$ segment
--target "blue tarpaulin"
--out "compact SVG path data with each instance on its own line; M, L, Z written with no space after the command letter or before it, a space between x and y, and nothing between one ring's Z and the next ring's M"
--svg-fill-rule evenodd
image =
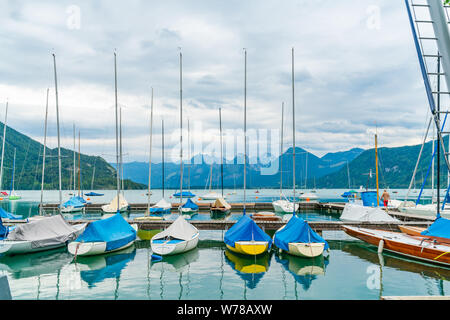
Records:
M1 217L0 218L0 240L5 239L7 237L8 233L8 229L7 227L3 225Z
M76 196L72 196L68 201L63 204L63 207L69 207L71 206L75 208L84 207L84 206L86 203L86 202L82 197Z
M0 218L4 219L19 220L23 219L23 217L18 215L15 215L11 213L6 211L2 208L0 208Z
M186 203L181 207L184 208L189 208L193 210L197 210L199 209L198 205L194 203L191 199L188 199Z
M377 192L375 191L367 191L361 193L361 198L363 202L363 205L367 207L378 207L377 194Z
M116 214L108 219L106 219L95 221L89 224L84 231L75 241L78 242L107 242L106 251L109 251L117 249L136 239L136 232L120 214Z
M97 193L93 192L91 192L84 195L89 196L91 197L94 196L103 196L104 194Z
M183 191L182 194L183 197L189 198L191 197L195 197L195 194L194 194L189 191ZM176 193L172 196L176 197L180 197L181 195L181 193L179 192L177 193Z
M226 233L224 238L224 242L228 245L234 248L237 241L252 241L250 240L259 241L267 241L269 244L268 248L270 249L272 245L272 241L271 237L264 232L249 216L243 215L238 222L233 225Z
M274 244L279 248L286 251L289 251L289 243L325 243L325 250L329 249L328 243L313 230L310 227L307 222L300 218L294 215L289 221L285 227L280 231L275 233Z
M431 236L445 238L450 238L450 220L441 217L441 218L436 219L435 221L428 229L421 233L422 235L427 236Z

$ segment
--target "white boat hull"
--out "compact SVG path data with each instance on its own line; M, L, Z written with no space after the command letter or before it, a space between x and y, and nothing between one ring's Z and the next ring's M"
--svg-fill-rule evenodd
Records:
M288 214L292 214L294 211L294 204L291 202L284 200L277 200L279 201L274 201L272 204L275 212L277 213ZM296 203L295 206L295 212L297 212L299 208L299 204Z
M107 245L107 242L88 242L84 243L78 242L73 242L69 243L68 248L69 253L76 256L90 256L99 255L122 250L127 248L134 244L134 240L121 247L116 249L107 251L106 249Z
M154 243L152 239L151 244L151 248L154 253L162 256L167 255L174 255L186 252L191 250L197 247L199 239L199 234L197 233L192 239L172 244L167 242L161 243Z

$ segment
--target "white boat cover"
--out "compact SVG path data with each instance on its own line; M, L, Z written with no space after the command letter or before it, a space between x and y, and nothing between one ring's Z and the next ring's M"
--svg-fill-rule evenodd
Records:
M162 199L151 208L171 209L172 207L172 205L164 199Z
M109 204L102 207L103 210L109 212L115 212L118 210L117 205L117 196L114 197L114 198ZM128 203L122 194L120 194L119 197L119 206L120 206L119 210L125 208L126 206L127 208L129 204Z
M220 198L216 200L212 206L214 208L220 208L231 209L231 205L229 203L228 204L224 198Z
M340 218L341 220L350 221L373 222L399 222L399 220L390 216L390 215L383 210L379 208L375 207L367 207L359 205L347 203Z
M202 198L207 199L215 199L222 198L221 194L215 192L211 192L209 193L208 193L202 196Z
M162 239L169 236L175 239L184 240L191 240L194 235L198 233L198 230L194 226L187 222L183 216L179 216L166 230L158 234L153 237L154 240Z
M76 239L78 230L67 223L61 215L55 215L57 216L47 217L27 223L19 225L8 235L7 240L16 241L31 241L32 248L38 248L62 244Z

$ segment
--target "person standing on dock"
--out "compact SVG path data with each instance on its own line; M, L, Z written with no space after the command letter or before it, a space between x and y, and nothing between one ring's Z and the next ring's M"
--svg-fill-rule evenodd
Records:
M381 199L382 199L384 203L384 207L388 208L386 207L388 207L388 203L390 199L390 196L388 192L386 191L388 190L384 190L383 195L382 193Z

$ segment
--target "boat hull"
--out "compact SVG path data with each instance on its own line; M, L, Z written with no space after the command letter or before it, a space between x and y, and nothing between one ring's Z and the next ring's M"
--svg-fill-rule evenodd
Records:
M68 250L72 255L79 256L91 256L104 254L119 251L125 249L129 247L134 244L135 239L123 246L116 249L107 251L106 249L107 245L107 242L88 242L84 243L78 242L72 242L68 244Z
M294 211L294 207L293 203L289 202L285 200L279 200L272 203L274 210L276 213L287 214L292 214ZM299 209L299 204L295 204L295 211L296 213Z
M226 247L233 252L239 253L245 255L249 255L254 256L262 254L268 251L269 246L268 242L264 241L239 241L235 242L235 247L233 247L227 244Z
M288 253L295 256L309 258L314 258L319 256L323 254L325 245L324 243L289 243L289 249Z
M190 251L197 247L199 239L199 235L198 233L191 239L180 242L174 243L170 243L169 241L161 243L155 243L152 239L151 246L153 253L163 256L167 256L179 254Z
M398 254L419 260L443 266L450 267L450 246L448 245L433 244L432 241L427 240L422 237L414 237L400 233L351 227L347 226L343 226L344 231L349 235L375 246L379 246L381 241L383 241L383 249Z

